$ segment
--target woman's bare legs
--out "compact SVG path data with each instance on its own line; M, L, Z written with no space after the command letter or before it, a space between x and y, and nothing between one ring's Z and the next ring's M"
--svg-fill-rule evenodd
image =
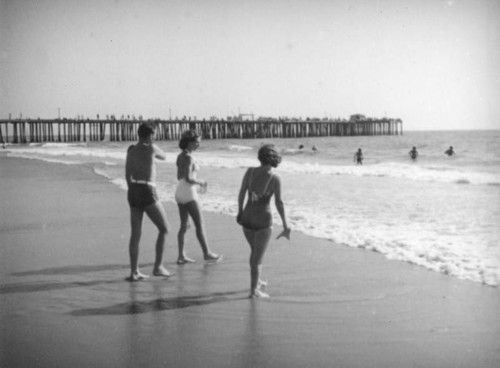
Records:
M182 204L178 204L179 213L180 219L180 226L178 234L178 255L177 264L183 264L187 263L196 262L192 259L187 257L184 251L184 242L185 234L189 228L189 214L186 206Z
M243 228L245 236L251 248L250 261L249 259L251 279L250 292L250 297L269 297L269 295L261 291L259 288L262 283L261 279L262 265L263 258L268 246L272 233L272 228L270 227L260 230L251 230Z
M188 214L193 220L196 231L196 235L202 249L204 255L204 259L208 261L214 261L219 260L221 256L214 253L210 250L206 239L204 226L204 222L198 202L194 200L184 204L178 204L181 221L180 229L178 234L179 252L179 259L184 253L184 236L188 227Z

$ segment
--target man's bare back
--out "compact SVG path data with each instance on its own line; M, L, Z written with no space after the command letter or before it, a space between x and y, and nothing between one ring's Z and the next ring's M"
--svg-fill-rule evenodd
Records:
M151 143L145 143L140 141L135 145L130 146L127 153L126 170L126 178L128 183L131 178L137 180L141 180L151 182L156 182L156 166L154 160L156 158L161 159L165 159L165 154L157 147Z

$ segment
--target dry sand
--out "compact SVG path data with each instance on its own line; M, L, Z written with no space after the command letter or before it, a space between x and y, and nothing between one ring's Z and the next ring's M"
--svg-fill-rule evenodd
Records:
M247 298L249 285L248 247L234 219L227 216L205 213L206 225L213 250L224 254L224 262L213 265L204 263L192 229L187 240L187 252L198 262L182 266L175 265L178 216L174 203L165 203L170 223L165 260L166 267L177 274L169 280L152 278L145 282L129 283L123 280L129 274L128 257L129 214L125 192L95 175L88 168L9 158L0 153L0 193L2 210L0 221L0 345L0 367L380 367L500 367L500 293L498 289L456 279L401 262L388 260L376 253L351 248L292 232L292 241L273 240L265 260L265 278L269 280L270 300L251 300ZM143 272L151 273L156 232L150 222L145 220L140 258Z

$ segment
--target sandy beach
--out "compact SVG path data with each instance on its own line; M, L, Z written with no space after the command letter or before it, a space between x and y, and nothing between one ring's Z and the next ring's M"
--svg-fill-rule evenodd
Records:
M270 300L251 300L247 298L249 285L248 246L234 218L205 212L206 226L211 247L224 255L224 262L205 265L192 228L187 237L187 252L197 263L181 266L176 265L178 216L174 203L165 203L170 225L164 265L176 274L168 280L153 277L145 282L129 283L124 280L129 272L128 254L129 214L126 193L85 167L6 157L0 153L0 193L2 208L0 220L0 348L0 367L6 367L399 367L500 367L500 291L496 288L454 278L399 261L389 261L378 253L352 248L293 232L291 241L272 241L264 263L264 275L269 281ZM151 223L145 220L141 244L140 263L143 272L151 273L156 232Z

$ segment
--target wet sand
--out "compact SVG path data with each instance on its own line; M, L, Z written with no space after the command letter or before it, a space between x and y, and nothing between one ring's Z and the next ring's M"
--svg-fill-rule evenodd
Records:
M9 158L0 153L0 193L2 208L0 220L0 319L0 367L396 367L500 367L500 293L498 289L449 277L405 263L388 260L376 253L347 247L293 232L291 241L273 239L265 261L265 278L269 280L270 300L251 300L247 298L249 285L248 247L234 219L227 216L205 213L209 241L214 251L224 254L224 262L205 265L192 228L187 239L187 252L197 263L180 266L176 265L177 209L173 203L165 203L170 224L164 265L176 274L168 280L154 277L144 282L129 283L124 280L129 273L128 256L129 212L125 192L83 167ZM141 271L151 274L156 231L149 221L145 219L140 257Z

